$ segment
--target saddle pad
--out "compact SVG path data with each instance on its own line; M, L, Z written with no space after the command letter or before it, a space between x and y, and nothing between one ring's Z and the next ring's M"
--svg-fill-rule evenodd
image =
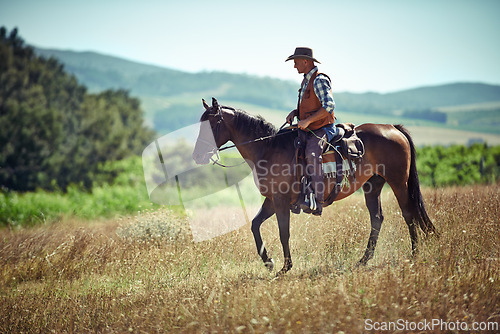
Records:
M337 172L337 162L335 161L329 161L327 162L323 162L322 165L324 176L327 178L336 178ZM351 172L351 168L349 168L349 164L348 160L343 160L342 163L342 171L344 174L348 174ZM351 160L352 167L352 171L355 172L356 171L356 167L355 162Z

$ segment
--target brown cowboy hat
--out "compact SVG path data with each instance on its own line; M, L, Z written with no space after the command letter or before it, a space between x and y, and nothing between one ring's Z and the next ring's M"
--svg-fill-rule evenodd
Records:
M321 64L318 60L313 57L313 51L311 48L303 47L297 47L295 50L294 54L290 55L285 61L288 61L297 58L303 58L313 60L313 61Z

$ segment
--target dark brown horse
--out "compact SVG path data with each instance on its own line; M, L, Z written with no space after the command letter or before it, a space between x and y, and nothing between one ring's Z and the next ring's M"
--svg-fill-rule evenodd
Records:
M210 107L203 99L205 111L201 117L201 121L208 121L211 127L200 127L200 132L192 158L199 164L208 164L212 155L223 145L229 141L233 142L243 158L248 162L258 183L259 191L265 198L261 209L252 221L252 229L258 252L268 269L274 268L274 262L268 256L261 237L260 226L268 218L276 214L279 227L279 233L284 255L284 265L278 275L285 273L292 268L289 244L290 207L296 202L298 194L291 185L297 182L294 173L295 158L294 137L297 132L280 132L272 125L260 117L251 116L245 112L228 107L220 106L214 98ZM401 125L365 124L356 127L357 136L364 142L366 153L356 164L355 177L350 176L348 187L344 187L334 200L339 200L348 196L363 186L366 204L369 210L372 228L365 253L359 262L365 265L373 256L383 219L380 198L381 190L386 182L390 185L396 197L409 230L413 253L417 249L417 225L427 234L437 233L426 212L421 194L415 160L415 147L409 134ZM325 179L325 199L336 185L335 180ZM205 139L211 136L215 139L215 146ZM204 128L213 133L202 133ZM325 206L332 203L325 202Z

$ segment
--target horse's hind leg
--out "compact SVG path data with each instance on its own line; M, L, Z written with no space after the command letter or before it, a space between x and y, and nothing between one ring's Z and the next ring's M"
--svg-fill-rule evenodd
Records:
M260 227L264 221L270 217L275 213L272 201L266 198L260 210L253 220L251 228L255 241L258 252L267 268L272 271L274 267L273 259L268 257L267 252L264 246L260 231Z
M389 183L397 199L399 205L402 211L402 214L408 227L411 241L412 249L413 256L417 250L418 238L416 221L414 220L415 214L414 206L412 205L409 194L407 185L406 183L397 185L394 185Z
M364 255L359 262L360 264L365 265L373 257L381 226L384 219L381 206L380 197L381 191L385 183L385 179L378 175L374 175L362 186L365 194L365 202L370 214L371 228L370 236L368 241L367 248Z

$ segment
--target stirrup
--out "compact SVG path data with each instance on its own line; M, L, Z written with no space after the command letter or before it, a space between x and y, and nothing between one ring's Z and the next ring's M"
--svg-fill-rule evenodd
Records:
M299 204L300 208L305 212L307 213L308 211L311 212L315 210L316 210L317 206L315 198L315 194L312 192L309 193L305 195L304 194L304 198Z

